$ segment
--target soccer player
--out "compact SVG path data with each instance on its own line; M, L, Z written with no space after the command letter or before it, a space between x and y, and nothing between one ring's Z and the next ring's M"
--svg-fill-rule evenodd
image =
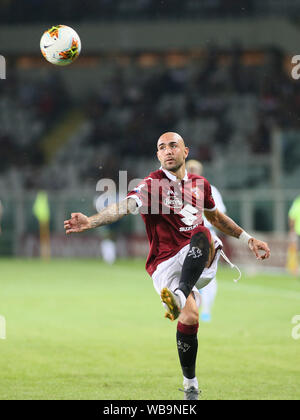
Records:
M299 271L298 252L298 245L300 234L300 195L294 199L294 200L288 214L289 220L289 225L290 231L289 240L290 242L288 250L288 265L287 263L288 268L294 275L298 275Z
M103 233L100 245L101 256L106 263L111 265L115 263L117 255L117 251L115 242L113 241L111 232L110 230L111 226L107 226L105 231L101 233ZM100 196L96 198L95 199L94 203L98 213L102 211L105 207L107 207L106 203L103 203Z
M211 322L211 313L212 307L214 303L217 292L217 281L215 276L206 286L201 289L201 320L204 322ZM219 211L226 214L226 208L221 195L218 189L213 185L211 185L212 196L214 200L216 206ZM186 168L189 173L199 175L201 176L203 172L203 166L200 161L194 160L188 160L186 163ZM217 236L214 227L204 217L204 226L209 229L213 238Z
M3 213L3 207L0 199L0 236L2 232L1 225L1 221Z
M63 222L67 234L81 232L118 221L127 214L140 212L145 224L150 247L146 268L153 280L154 286L167 310L166 317L172 320L178 319L177 330L177 347L183 375L184 398L188 400L198 400L198 383L195 372L198 343L197 338L199 314L200 294L195 284L201 276L214 278L221 247L221 243L213 240L209 230L203 226L202 211L209 222L225 234L235 237L252 250L257 259L262 260L270 256L268 244L250 236L232 220L217 209L212 196L210 184L205 178L187 173L185 163L189 150L181 136L176 133L168 132L161 135L157 142L157 156L162 168L153 172L140 183L135 190L130 192L125 200L109 206L98 214L88 217L80 213L72 213L70 219Z

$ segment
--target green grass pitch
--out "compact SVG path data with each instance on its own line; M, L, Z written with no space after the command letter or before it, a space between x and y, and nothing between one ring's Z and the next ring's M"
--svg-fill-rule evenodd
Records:
M41 261L2 259L0 263L0 314L5 317L7 336L5 340L0 340L0 400L15 399L40 399L161 400L182 399L183 395L178 390L183 384L177 353L175 337L176 325L163 317L164 311L150 279L144 269L144 261L121 261L110 267L98 260L54 260L47 264ZM300 340L292 339L292 317L300 314L300 281L287 276L260 275L249 277L244 273L241 281L235 285L232 280L236 272L224 268L219 271L218 294L213 313L213 321L209 324L200 323L197 373L203 399L300 399Z

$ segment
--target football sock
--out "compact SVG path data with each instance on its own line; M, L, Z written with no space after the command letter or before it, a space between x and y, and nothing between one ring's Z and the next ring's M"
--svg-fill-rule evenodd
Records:
M195 378L196 356L197 356L198 344L197 334L198 330L198 323L194 325L185 325L178 321L176 338L177 340L177 346L179 358L184 378L190 380Z
M184 388L188 388L192 386L196 388L197 390L198 388L198 381L196 377L195 377L191 379L184 377L183 378L183 384Z
M183 292L186 298L188 297L197 281L201 275L207 263L209 256L209 240L204 232L198 232L192 236L188 253L184 261L182 269L181 276L178 289Z

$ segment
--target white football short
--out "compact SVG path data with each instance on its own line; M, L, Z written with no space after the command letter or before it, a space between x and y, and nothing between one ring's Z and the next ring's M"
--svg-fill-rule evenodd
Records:
M174 256L159 264L152 276L154 288L160 296L160 294L162 289L166 287L172 291L174 291L179 285L183 263L188 252L190 246L189 244L184 247ZM201 300L199 290L206 286L208 283L216 277L219 259L222 248L222 241L216 236L214 237L216 253L213 261L210 267L204 269L196 284L192 290L194 294L195 300L198 307L200 306Z

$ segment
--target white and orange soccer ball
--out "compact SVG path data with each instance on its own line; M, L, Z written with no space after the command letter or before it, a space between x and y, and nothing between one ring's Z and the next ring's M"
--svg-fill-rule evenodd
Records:
M57 25L45 31L41 38L40 43L41 52L46 60L53 64L63 66L68 65L75 61L79 55L81 50L81 41L78 35L75 30L70 27L63 25Z

